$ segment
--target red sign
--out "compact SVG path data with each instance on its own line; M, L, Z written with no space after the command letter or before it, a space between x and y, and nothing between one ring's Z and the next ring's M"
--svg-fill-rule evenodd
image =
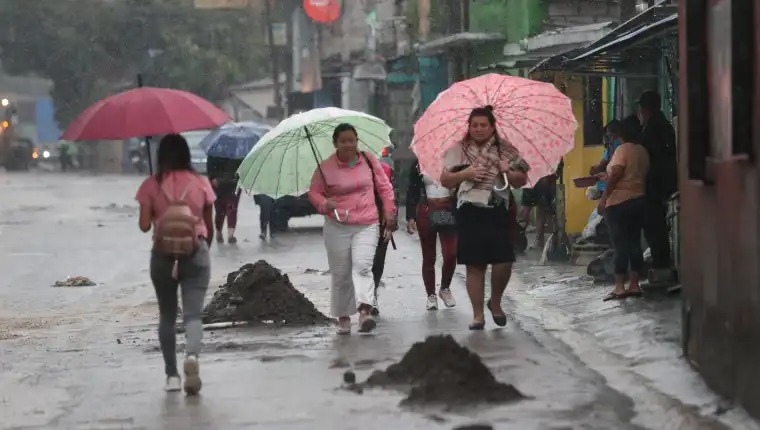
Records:
M320 23L331 23L335 21L340 17L341 11L339 0L304 0L304 9L307 15L313 20Z

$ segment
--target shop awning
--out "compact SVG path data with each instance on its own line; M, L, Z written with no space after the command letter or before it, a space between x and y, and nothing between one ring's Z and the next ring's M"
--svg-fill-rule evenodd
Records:
M660 47L649 43L653 39L677 35L678 16L676 6L664 4L653 7L638 15L615 29L607 35L582 48L572 50L547 58L534 67L530 72L563 71L580 74L628 75L626 64L632 61L646 61L649 55L655 56L660 55Z
M526 38L518 42L506 44L503 49L504 61L481 67L478 70L529 68L547 58L575 49L583 47L609 33L612 28L612 21L593 24L569 27L544 32L532 37Z
M445 36L428 42L423 43L417 46L417 51L422 54L431 54L451 49L464 48L490 42L496 42L503 41L507 38L503 34L499 33L462 32Z

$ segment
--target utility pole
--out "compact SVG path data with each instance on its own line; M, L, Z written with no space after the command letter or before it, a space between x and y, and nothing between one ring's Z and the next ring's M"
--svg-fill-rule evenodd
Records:
M280 75L279 58L279 54L278 49L275 43L274 37L271 0L265 0L265 15L269 47L270 47L271 65L274 94L274 103L278 112L278 116L281 116L283 106L281 88L279 80ZM283 118L278 118L276 119L280 120Z
M419 0L418 6L419 20L419 28L418 35L421 42L424 42L428 41L430 30L430 23L429 18L431 6L430 0Z

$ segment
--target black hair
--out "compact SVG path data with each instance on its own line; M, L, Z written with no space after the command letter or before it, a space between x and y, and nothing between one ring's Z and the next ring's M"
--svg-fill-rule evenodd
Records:
M637 117L632 115L627 117L620 122L619 132L615 133L625 142L639 144L639 137L641 130L641 126L639 121Z
M605 132L611 134L613 134L619 136L620 134L620 130L622 123L620 120L614 119L607 123L607 124L604 128Z
M661 97L657 92L649 90L651 91L645 91L641 96L639 100L639 106L644 109L650 112L653 112L661 110Z
M174 171L186 171L195 172L192 166L189 146L185 138L178 134L168 134L161 139L157 153L157 168L156 177L159 183L160 183L165 175Z
M335 145L340 134L346 131L352 131L358 140L358 134L356 129L353 125L346 123L341 123L335 127L332 138Z
M474 117L486 117L491 126L496 127L496 120L495 116L493 112L494 108L490 105L485 106L472 109L468 119L468 124L471 123Z

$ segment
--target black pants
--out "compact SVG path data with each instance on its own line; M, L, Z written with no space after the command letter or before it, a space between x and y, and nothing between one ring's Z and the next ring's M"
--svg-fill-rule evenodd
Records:
M646 199L645 204L645 211L643 215L643 226L644 236L651 251L652 259L652 267L655 269L666 269L670 268L672 264L669 235L669 228L667 224L667 202L659 200Z
M71 156L67 154L61 154L60 157L61 170L65 172L66 171L70 168L73 167L72 160Z
M609 229L614 253L614 269L616 275L626 275L630 266L630 271L640 273L643 268L643 253L641 244L642 232L642 226L646 204L644 198L640 197L615 205L607 207L604 212L604 217Z
M254 199L256 204L260 206L260 228L261 234L266 235L268 229L270 233L274 232L272 225L275 203L274 199L266 195L256 195Z

